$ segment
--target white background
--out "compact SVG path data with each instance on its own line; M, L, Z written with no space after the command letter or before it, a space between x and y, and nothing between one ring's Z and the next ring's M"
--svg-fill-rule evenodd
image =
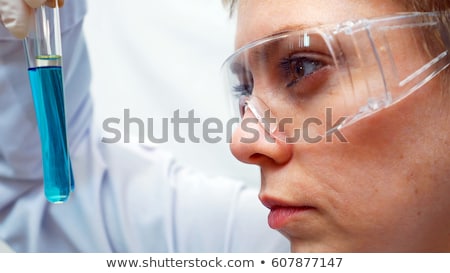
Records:
M85 31L90 52L93 70L93 83L92 87L98 118L100 122L109 117L121 118L123 126L124 109L130 109L131 116L140 118L145 121L152 117L156 128L155 137L161 137L162 118L172 118L174 111L180 109L180 117L187 117L189 111L194 110L195 116L203 120L212 117L223 119L225 123L229 118L229 103L222 86L220 70L221 64L234 49L234 22L229 17L220 0L136 0L132 1L106 0L88 0L88 13L85 23ZM174 153L179 161L208 175L220 175L240 179L253 186L259 186L259 169L254 166L245 165L234 158L229 151L225 133L221 135L222 141L216 144L207 143L202 136L202 127L196 124L195 136L201 138L201 144L191 142L186 131L182 134L186 139L186 143L176 143L170 129L169 141L161 146ZM113 137L106 131L104 137ZM137 126L133 125L133 129L137 130ZM187 130L187 126L180 127Z

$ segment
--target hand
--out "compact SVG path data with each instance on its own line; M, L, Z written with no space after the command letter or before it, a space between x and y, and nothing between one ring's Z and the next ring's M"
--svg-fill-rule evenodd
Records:
M64 0L5 0L0 0L0 17L1 21L6 28L16 37L20 39L25 38L30 30L34 23L34 13L33 9L39 7L45 3L47 6L54 7L56 6L56 1L57 1L60 7L64 5Z

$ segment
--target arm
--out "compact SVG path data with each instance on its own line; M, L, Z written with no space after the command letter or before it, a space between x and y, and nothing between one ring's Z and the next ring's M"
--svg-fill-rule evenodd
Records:
M0 26L0 41L1 45L0 58L1 69L0 78L0 177L20 180L38 179L42 176L41 169L41 159L40 142L36 124L36 120L26 66L22 41L15 38L4 28ZM69 142L71 150L75 149L90 124L92 109L89 93L90 75L90 69L85 44L81 32L82 20L86 10L85 1L74 1L68 3L66 8L61 9L63 39L64 71L67 121L69 133Z
M30 231L35 229L42 219L35 219L34 213L40 213L38 204L43 205L36 196L33 203L30 197L31 192L41 191L39 198L42 198L42 173L41 150L39 135L37 129L36 121L22 42L9 33L8 29L0 25L0 197L0 234L7 234L9 229L12 233L27 218L34 222L34 226L27 225L18 236L26 241ZM90 78L90 70L85 43L81 30L83 18L86 11L86 3L82 1L71 1L61 10L63 39L66 107L69 143L71 152L76 152L82 140L87 135L91 123L92 105L89 92ZM26 243L34 244L31 240ZM4 13L0 13L4 20ZM37 210L29 210L33 207Z

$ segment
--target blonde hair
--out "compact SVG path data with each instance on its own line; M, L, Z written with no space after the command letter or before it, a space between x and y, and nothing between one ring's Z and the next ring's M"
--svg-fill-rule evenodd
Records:
M449 14L450 10L450 0L415 0L409 1L405 0L404 4L407 10L423 12L430 11L438 11L442 12L441 21L448 31L450 36L450 18ZM450 90L449 86L450 82L450 69L447 68L442 75L440 82L443 96L446 96L446 100L450 95ZM433 44L427 43L427 47L433 47Z
M449 11L450 13L450 0L414 0L410 1L406 0L402 0L404 5L408 11L414 11L424 12L433 11L443 12L442 14L441 19L442 23L447 26L450 27L450 19L448 13ZM229 1L224 0L224 2L238 2L234 0L229 0ZM443 13L446 11L447 11L447 13Z

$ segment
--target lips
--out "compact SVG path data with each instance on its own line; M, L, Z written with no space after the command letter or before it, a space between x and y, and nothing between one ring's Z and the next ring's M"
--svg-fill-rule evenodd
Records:
M309 204L303 204L296 202L291 202L266 195L260 195L260 199L264 206L270 209L270 212L268 218L268 223L270 227L274 229L278 229L282 228L292 221L297 220L301 220L302 216L304 216L310 212L317 209Z
M295 206L297 207L289 206L271 206L268 218L268 223L271 228L276 229L280 229L294 219L300 217L310 211L314 209L313 207L309 206Z

